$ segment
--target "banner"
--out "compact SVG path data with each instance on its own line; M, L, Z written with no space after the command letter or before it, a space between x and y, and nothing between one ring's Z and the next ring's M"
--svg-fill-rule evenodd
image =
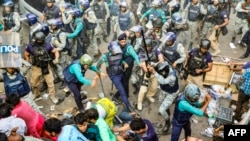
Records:
M8 33L4 32L0 32L0 68L13 67L21 67L22 65L22 57L20 43L20 34L15 32L10 32Z

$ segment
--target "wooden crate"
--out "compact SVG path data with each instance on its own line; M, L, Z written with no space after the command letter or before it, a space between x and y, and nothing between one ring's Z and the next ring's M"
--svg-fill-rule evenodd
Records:
M202 84L207 85L214 85L212 84L222 85L226 87L228 86L232 76L233 72L228 66L226 63L217 62L213 62L212 70L211 71L206 73L204 79L204 83Z

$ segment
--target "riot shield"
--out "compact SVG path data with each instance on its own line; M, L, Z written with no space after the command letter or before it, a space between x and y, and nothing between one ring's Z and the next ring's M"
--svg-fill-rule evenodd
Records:
M22 65L21 47L20 46L20 34L15 32L0 32L0 68L13 67L21 67Z

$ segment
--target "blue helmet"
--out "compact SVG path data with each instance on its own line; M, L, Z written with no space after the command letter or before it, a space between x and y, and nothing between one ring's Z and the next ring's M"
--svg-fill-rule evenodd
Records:
M44 33L44 34L46 37L49 33L50 32L48 24L44 23L42 23L41 26L40 31Z
M15 7L14 6L14 5L13 1L9 0L5 2L4 2L3 6Z
M165 78L168 76L170 70L169 63L165 61L163 62L161 62L156 65L155 68L154 68L157 73L161 75Z
M173 14L172 16L172 20L177 23L182 23L182 16L179 14Z
M166 42L170 41L175 42L176 40L176 34L173 32L167 32L167 33L164 38L163 41Z
M199 99L201 94L200 90L197 85L193 84L189 84L185 87L184 91L184 95L186 100L190 103L194 103L198 102Z
M67 2L65 3L64 3L60 6L66 9L72 8L72 4Z
M59 19L51 19L47 21L49 25L53 25L57 27L58 28L62 28L63 26L63 22Z
M30 26L36 24L38 21L36 15L35 15L31 13L27 14L26 13L26 17L28 22Z
M66 12L67 14L71 14L77 17L81 16L81 13L79 9L77 8L70 8L72 9L68 9Z
M117 54L122 53L122 51L118 43L119 42L113 41L109 43L108 48L109 51L113 53L111 54Z
M84 6L85 9L88 9L90 6L90 4L88 0L82 0L78 3L83 6Z

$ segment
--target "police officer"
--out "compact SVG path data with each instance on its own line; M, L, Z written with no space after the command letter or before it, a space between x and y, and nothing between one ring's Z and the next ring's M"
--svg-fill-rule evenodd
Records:
M113 1L110 7L110 19L111 29L110 29L114 34L112 40L113 41L117 39L117 32L114 32L115 27L114 27L118 18L118 15L120 11L120 4L119 0L113 0Z
M142 46L143 38L141 34L142 27L139 25L133 27L128 31L130 31L129 34L129 38L131 43L130 43L134 48L135 51L138 55L139 51L139 50ZM134 65L132 71L131 77L130 80L132 81L132 85L134 88L135 89L133 93L136 94L139 92L140 83L141 75L141 69L139 65L135 64Z
M32 108L43 115L44 115L40 110L37 104L34 102L33 97L29 83L25 76L23 76L18 68L6 68L6 72L3 73L3 77L5 92L6 96L8 96L12 94L16 94L23 100L30 104Z
M127 37L126 33L121 34L118 38L118 42L123 52L123 57L124 61L128 64L128 68L123 72L124 74L123 80L123 84L125 89L126 94L129 94L129 81L132 71L134 63L135 60L136 64L140 65L140 63L139 58L134 49L128 42L127 44ZM115 97L119 97L121 95L117 92L115 95Z
M60 85L59 89L61 89L65 88L64 77L62 72L64 67L69 64L69 59L70 59L68 54L71 53L71 49L69 45L69 41L68 41L66 32L63 29L62 31L63 25L63 24L61 20L59 19L50 19L52 20L48 20L49 26L50 24L50 28L52 31L52 37L50 42L53 47L54 47L58 50L60 55L59 60L59 62L54 62L55 66L55 72L60 80L61 81L61 85Z
M186 58L185 50L184 46L180 43L176 42L176 34L172 32L169 32L161 38L162 43L165 43L162 48L162 52L164 57L164 60L168 62L173 68L180 72L182 65Z
M108 41L107 36L108 38L106 27L107 29L107 22L109 15L110 17L110 12L108 6L108 4L102 0L94 0L95 2L92 6L93 9L95 13L97 20L97 22L100 27L99 29L101 34L103 35L103 41L107 43L108 43Z
M17 12L14 12L14 3L10 0L5 2L4 1L3 8L4 6L3 11L3 20L2 22L4 27L4 31L7 32L20 32L21 28L20 16L19 15Z
M214 51L213 53L210 53L214 56L218 55L221 52L219 48L219 44L218 39L220 34L222 33L222 35L226 35L228 31L226 26L228 25L229 21L229 13L227 11L227 7L228 1L226 0L219 0L219 4L218 13L217 13L215 22L214 29L209 39L211 42L211 46Z
M153 17L153 19L158 19L158 18L162 20L163 23L166 22L166 17L165 13L161 8L161 1L159 0L154 0L152 3L153 7L149 9L149 10L144 13L143 14L140 19L140 23L142 23L144 18L149 16L152 15Z
M69 39L75 39L76 41L76 48L72 48L72 55L73 59L78 58L80 58L83 54L87 53L87 44L84 43L86 42L90 42L85 33L87 33L86 32L84 28L84 24L81 18L81 14L79 9L77 8L72 8L68 10L67 13L72 15L73 19L73 22L69 23L72 25L70 25L71 29L73 32L68 34L67 37ZM74 56L74 55L76 51L76 56Z
M81 1L80 4L82 8L84 11L84 21L87 32L87 35L89 39L91 49L93 49L94 53L93 59L94 57L94 62L97 61L101 54L99 49L98 48L97 41L97 37L96 37L98 33L97 30L98 30L97 28L98 22L97 24L97 19L95 13L90 6L88 1Z
M72 6L70 3L64 3L60 5L60 11L62 16L62 20L64 25L64 28L66 32L71 33L73 32L70 27L70 24L73 20L73 15L71 14L67 14L67 12L64 12L67 10L73 7Z
M154 33L156 37L156 39L158 39L159 40L162 36L162 31L163 33L162 29L163 23L161 19L159 18L155 19L150 20L152 19L149 20L152 22ZM149 21L148 23L150 23Z
M199 1L200 0L192 0L187 6L183 12L183 17L188 20L189 34L191 39L188 48L188 50L192 49L193 44L198 37L198 31L197 33L199 26L199 20L200 20L207 14L207 10L204 7Z
M211 41L205 38L200 40L200 48L197 48L193 49L188 53L185 61L183 67L188 72L187 81L191 82L195 84L200 88L204 87L203 86L203 75L207 72L211 71L212 69L212 64L213 62L211 54L208 51L211 45ZM186 83L185 81L182 82ZM183 87L185 85L184 83Z
M138 18L141 18L142 14L143 14L150 9L150 5L152 2L152 0L143 0L139 2L137 10L137 14Z
M162 130L163 133L165 134L169 131L170 127L170 107L174 101L178 94L179 84L178 85L178 80L176 72L168 63L169 62L164 61L157 64L153 70L153 67L152 67L148 70L152 70L155 74L156 79L157 78L159 85L160 83L161 92L159 97L159 101L162 102L159 109L159 113L162 115L165 121L165 124Z
M236 35L240 33L242 30L242 38L248 30L249 28L247 20L248 13L250 12L249 9L250 11L250 0L245 0L243 1L238 2L238 3L235 9L237 13L236 12L235 26L234 30L233 35L230 46L234 46L235 48L235 45ZM241 44L243 46L245 46L242 41Z
M190 119L192 116L194 114L198 116L202 116L204 115L210 101L211 97L208 93L207 96L206 94L205 101L201 103L199 103L199 100L201 93L198 87L194 84L188 84L185 88L184 92L178 97L176 102L173 116L172 121L172 127L171 140L169 141L178 141L182 130L183 128L185 131L185 138L188 138L186 137L191 136L191 128Z
M157 90L158 82L153 72L152 75L148 70L147 66L150 65L156 64L164 61L163 55L162 54L157 45L153 44L153 39L147 38L149 39L145 39L145 45L143 44L144 47L141 47L138 54L140 59L141 65L142 68L144 73L143 78L142 85L141 83L140 90L138 96L137 108L138 110L142 110L142 103L145 95L145 93L147 98L150 102L154 102L155 101L153 97L156 94Z
M55 89L53 81L54 78L50 67L49 64L49 62L51 59L49 55L49 53L53 53L55 56L54 62L58 62L59 60L59 54L58 50L52 47L49 43L45 43L45 34L44 36L43 32L36 32L34 35L35 42L29 44L26 49L24 54L25 56L26 61L30 62L32 64L31 73L31 79L30 81L31 85L34 95L35 98L39 96L40 95L38 90L39 82L39 77L43 75L47 84L48 84L48 88L49 94L51 99L54 104L58 104L60 103L56 97L55 94Z
M61 17L61 14L59 8L54 4L55 2L55 0L46 0L46 5L43 11L43 13L41 17L41 22L45 22L46 20L53 19Z
M95 87L99 77L97 76L95 76L93 80L88 80L90 79L85 78L85 74L88 69L100 74L99 70L94 66L91 64L93 64L93 60L88 54L84 54L81 58L74 61L63 70L64 80L71 92L73 93L75 101L77 106L80 111L83 111L84 109L83 103L85 102L85 104L88 100L86 95L81 95L80 93L82 84L83 85L87 85L93 87L91 88Z
M119 12L117 20L115 26L114 32L118 33L117 34L117 35L121 35L123 33L128 30L135 25L135 19L134 15L128 8L128 4L124 1L123 0L120 4L120 12Z
M120 94L122 102L128 107L132 106L131 105L128 99L128 95L127 92L126 92L122 81L124 77L123 68L128 68L128 64L123 60L123 53L121 49L119 44L115 41L112 42L108 44L108 52L103 54L99 60L96 67L100 69L102 64L105 63L106 67L106 71L113 84L114 84ZM114 99L118 98L119 97L115 97Z
M218 0L213 0L212 4L209 4L207 8L207 14L204 20L204 23L202 31L202 37L205 38L206 38L209 31L210 35L212 31L214 26L214 20L216 20L215 17L216 19L216 14L218 11Z

